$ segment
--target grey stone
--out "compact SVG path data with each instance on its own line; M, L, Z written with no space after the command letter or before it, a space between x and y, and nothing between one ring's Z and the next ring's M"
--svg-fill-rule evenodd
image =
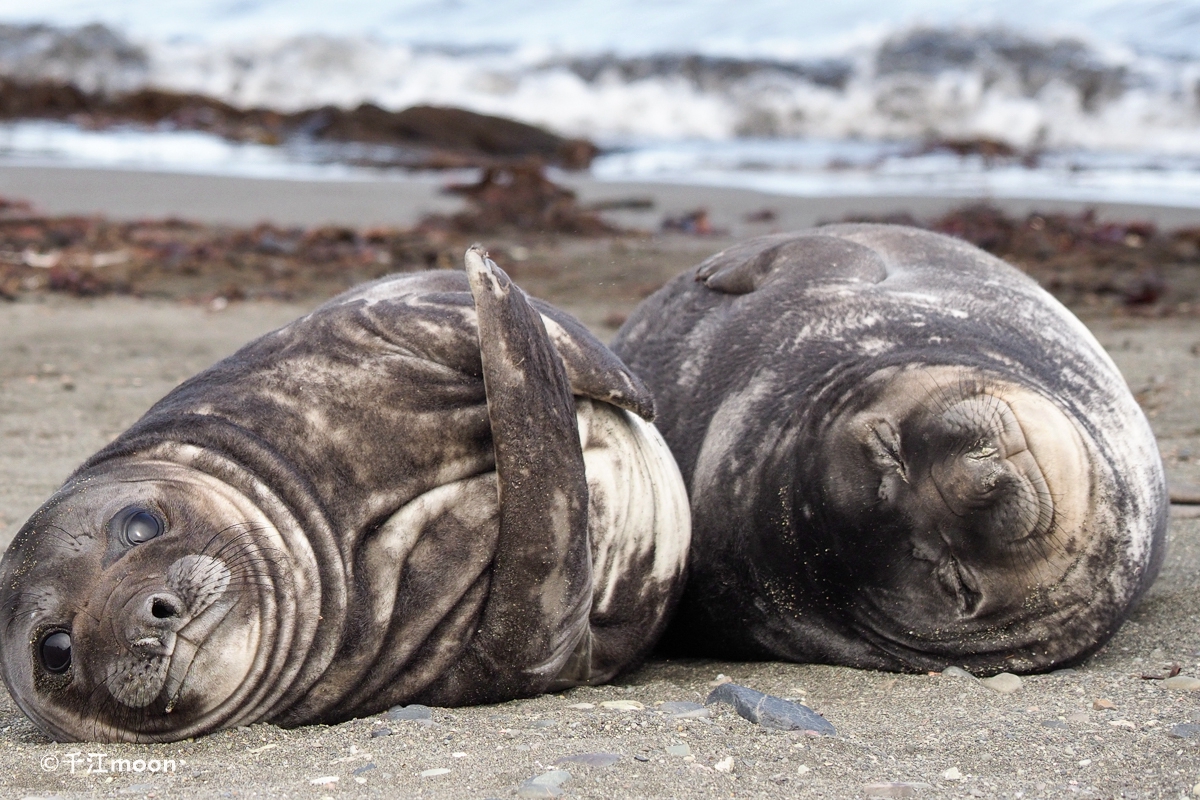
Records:
M1200 691L1200 679L1188 676L1179 675L1162 680L1159 684L1162 687L1167 689L1187 691Z
M586 766L599 767L605 767L610 766L620 760L620 754L601 752L594 753L584 753L567 756L558 759L555 763L578 763Z
M686 756L691 754L690 746L686 744L677 744L675 745L670 745L665 748L667 754L675 756Z
M989 678L981 679L979 682L993 691L1003 694L1010 694L1015 692L1023 686L1023 682L1021 678L1016 675L1007 672L1003 672Z
M389 721L414 720L431 720L431 709L427 706L416 704L406 706L397 706L390 709L384 714L384 718Z
M565 770L551 770L528 780L527 783L549 786L559 786L564 783L572 777L570 772Z
M640 762L645 763L650 761L649 757L639 754L634 756L634 760Z
M956 666L949 666L942 670L941 675L943 677L962 678L975 680L975 676L966 670Z
M660 713L665 714L674 719L697 718L706 718L711 716L711 711L701 704L687 701L669 701L661 704L657 709Z
M371 762L357 768L352 771L352 775L357 776L361 775L376 769L377 765Z
M724 683L715 688L706 700L706 704L722 702L732 705L739 715L748 720L769 729L810 731L822 735L837 735L834 726L807 706L797 704L732 683Z
M382 727L374 730L370 733L371 738L377 738L389 736L393 733L391 729L386 727Z
M867 797L880 798L907 798L916 796L921 791L932 788L932 784L921 782L904 782L895 781L867 784L863 789Z
M1175 725L1169 729L1168 734L1171 738L1189 739L1200 738L1200 724L1194 723L1181 723Z

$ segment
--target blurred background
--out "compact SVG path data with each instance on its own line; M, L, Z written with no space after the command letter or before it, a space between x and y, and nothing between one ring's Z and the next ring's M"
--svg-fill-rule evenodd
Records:
M404 179L410 169L477 167L481 157L533 154L564 170L587 169L594 180L736 187L795 197L921 196L1060 199L1200 208L1200 1L1085 0L1055 4L1022 0L803 3L777 0L582 0L550 4L531 0L426 0L328 3L315 0L44 0L0 1L0 164L146 169L219 175L364 181ZM414 106L451 107L531 124L559 138L531 144L529 132L490 130L486 119L467 144L453 140L462 120L396 118Z

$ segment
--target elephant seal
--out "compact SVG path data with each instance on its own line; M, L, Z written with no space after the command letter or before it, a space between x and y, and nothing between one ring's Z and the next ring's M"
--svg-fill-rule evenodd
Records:
M1113 634L1155 576L1163 559L1168 505L1161 460L1148 423L1111 360L1078 319L1018 270L962 241L904 226L849 224L753 239L717 254L648 298L619 330L613 349L653 390L658 422L689 486L693 531L686 592L664 643L672 650L730 658L768 658L900 671L925 671L958 664L978 673L1043 671L1082 660Z
M612 678L651 648L678 593L690 533L686 493L670 453L651 424L652 402L644 386L572 317L526 297L480 249L467 253L467 273L433 272L395 276L349 291L178 386L117 439L82 465L20 531L0 565L0 669L17 705L55 740L170 741L264 720L287 726L370 715L397 703L484 704Z

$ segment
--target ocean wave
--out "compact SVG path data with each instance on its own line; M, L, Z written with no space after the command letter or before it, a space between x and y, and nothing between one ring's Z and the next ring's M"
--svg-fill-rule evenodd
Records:
M72 81L89 90L121 91L144 86L209 95L239 106L295 110L330 104L349 108L367 101L392 110L422 104L451 105L537 124L566 135L588 137L613 146L634 142L758 138L894 141L990 139L1027 151L1086 149L1200 155L1200 58L1140 53L1118 44L1102 45L1075 37L1035 35L1008 27L910 26L812 58L748 58L687 52L629 55L549 51L543 47L423 46L368 36L308 34L227 41L135 41L97 24L75 29L0 25L0 73L25 80L48 79Z

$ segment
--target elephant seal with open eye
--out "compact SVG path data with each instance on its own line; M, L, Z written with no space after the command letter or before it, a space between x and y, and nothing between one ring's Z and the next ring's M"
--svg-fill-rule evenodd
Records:
M1110 638L1155 576L1163 558L1168 504L1161 461L1149 425L1114 365L1082 324L1027 276L965 242L903 226L839 225L751 240L715 255L647 299L619 332L613 349L654 392L660 427L690 488L693 534L686 591L666 640L673 649L725 657L781 659L903 671L931 670L957 663L979 673L1044 670L1078 661Z
M653 405L642 383L570 316L527 297L474 248L467 255L468 275L438 272L391 277L348 292L182 384L73 475L21 530L0 564L2 675L19 707L55 740L170 741L262 720L288 725L339 721L412 701L443 705L495 702L612 678L651 648L677 596L690 533L686 493L669 451L648 421Z

